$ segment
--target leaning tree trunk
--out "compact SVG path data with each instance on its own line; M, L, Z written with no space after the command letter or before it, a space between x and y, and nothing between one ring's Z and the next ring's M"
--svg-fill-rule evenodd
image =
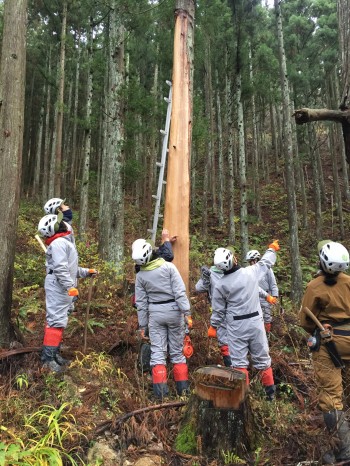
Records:
M0 81L1 85L0 132L0 207L2 214L0 226L1 239L0 244L0 261L1 265L0 282L0 347L8 347L13 336L10 321L12 298L17 222L19 202L22 161L25 87L26 43L26 19L27 0L5 0L4 8Z
M195 0L176 0L173 62L173 75L172 79L173 89L171 125L169 143L169 152L167 178L164 218L164 226L173 234L178 235L178 239L174 244L174 263L178 268L187 288L189 287L189 221L190 179L189 175L192 133L192 101L193 79L193 48Z
M275 10L277 22L277 29L279 52L281 81L283 105L283 134L284 148L283 148L285 167L285 173L287 193L288 211L288 220L290 233L289 237L290 241L290 259L292 272L291 277L291 298L293 302L299 304L301 300L303 289L299 250L298 227L297 208L296 204L295 187L293 163L293 152L292 131L290 119L290 102L289 89L283 35L282 20L279 0L275 0Z

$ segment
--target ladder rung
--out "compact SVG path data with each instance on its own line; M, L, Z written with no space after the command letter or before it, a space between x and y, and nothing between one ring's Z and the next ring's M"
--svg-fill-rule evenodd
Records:
M166 80L166 84L169 86L172 86L172 82L168 80Z
M160 162L156 162L156 164L158 167L162 167L164 165Z
M160 214L157 216L162 217L163 217L163 214Z
M153 233L155 231L152 229L147 229L147 232Z
M168 104L172 102L171 101L168 97L164 97L164 101L168 103Z
M159 199L157 195L152 195L152 199L153 198L157 200Z
M162 182L164 185L167 184L167 181L163 180Z
M164 137L167 133L166 131L161 129L160 132Z

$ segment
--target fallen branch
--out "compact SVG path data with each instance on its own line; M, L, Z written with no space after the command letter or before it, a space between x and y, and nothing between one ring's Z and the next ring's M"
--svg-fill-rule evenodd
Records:
M15 349L3 352L0 353L0 359L4 359L11 356L19 354L34 352L38 352L41 351L42 347L25 347L27 348L23 348Z
M103 432L114 424L114 428L116 427L127 419L135 415L144 413L160 409L169 408L174 408L184 406L187 402L173 402L169 403L164 403L150 406L132 411L121 416L114 421L106 421L98 426L95 431L98 435Z

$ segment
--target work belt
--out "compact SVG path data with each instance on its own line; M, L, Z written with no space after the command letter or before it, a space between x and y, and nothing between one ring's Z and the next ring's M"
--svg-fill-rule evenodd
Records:
M259 314L259 313L257 310L256 312L242 315L238 316L234 316L233 319L234 320L242 320L258 316Z
M340 321L321 321L322 325L328 324L332 326L332 328L339 327L343 325L350 324L350 319L344 319Z
M166 304L170 303L175 302L175 299L170 299L168 300L161 301L155 302L149 302L149 304Z
M344 336L350 336L350 330L333 329L333 335Z
M54 271L51 269L48 271L48 274L53 274Z

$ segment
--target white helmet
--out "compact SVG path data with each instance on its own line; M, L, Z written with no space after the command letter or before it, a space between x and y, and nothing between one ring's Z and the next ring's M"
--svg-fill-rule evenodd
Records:
M134 241L132 245L132 251L134 251L134 248L140 247L144 245L146 242L146 240L144 239L138 239Z
M141 239L135 241L132 246L132 258L138 266L139 265L145 265L149 262L152 255L153 250L152 245L145 240Z
M335 274L336 272L345 271L349 266L349 253L345 247L341 244L336 242L330 241L324 245L321 249L319 253L320 261L322 269L327 273L331 274Z
M262 257L261 256L258 250L251 250L247 252L246 257L246 261L258 260Z
M215 250L214 259L214 265L219 269L223 271L226 271L230 270L233 266L233 260L234 256L232 251L228 249L224 248L219 248Z
M49 200L48 200L44 206L44 209L47 214L57 214L57 210L65 201L65 199L57 198L53 198Z
M62 218L62 213L57 214L59 215L49 214L44 216L39 222L38 226L38 230L41 234L43 237L47 237L47 238L51 237L58 231L60 222L61 222Z

